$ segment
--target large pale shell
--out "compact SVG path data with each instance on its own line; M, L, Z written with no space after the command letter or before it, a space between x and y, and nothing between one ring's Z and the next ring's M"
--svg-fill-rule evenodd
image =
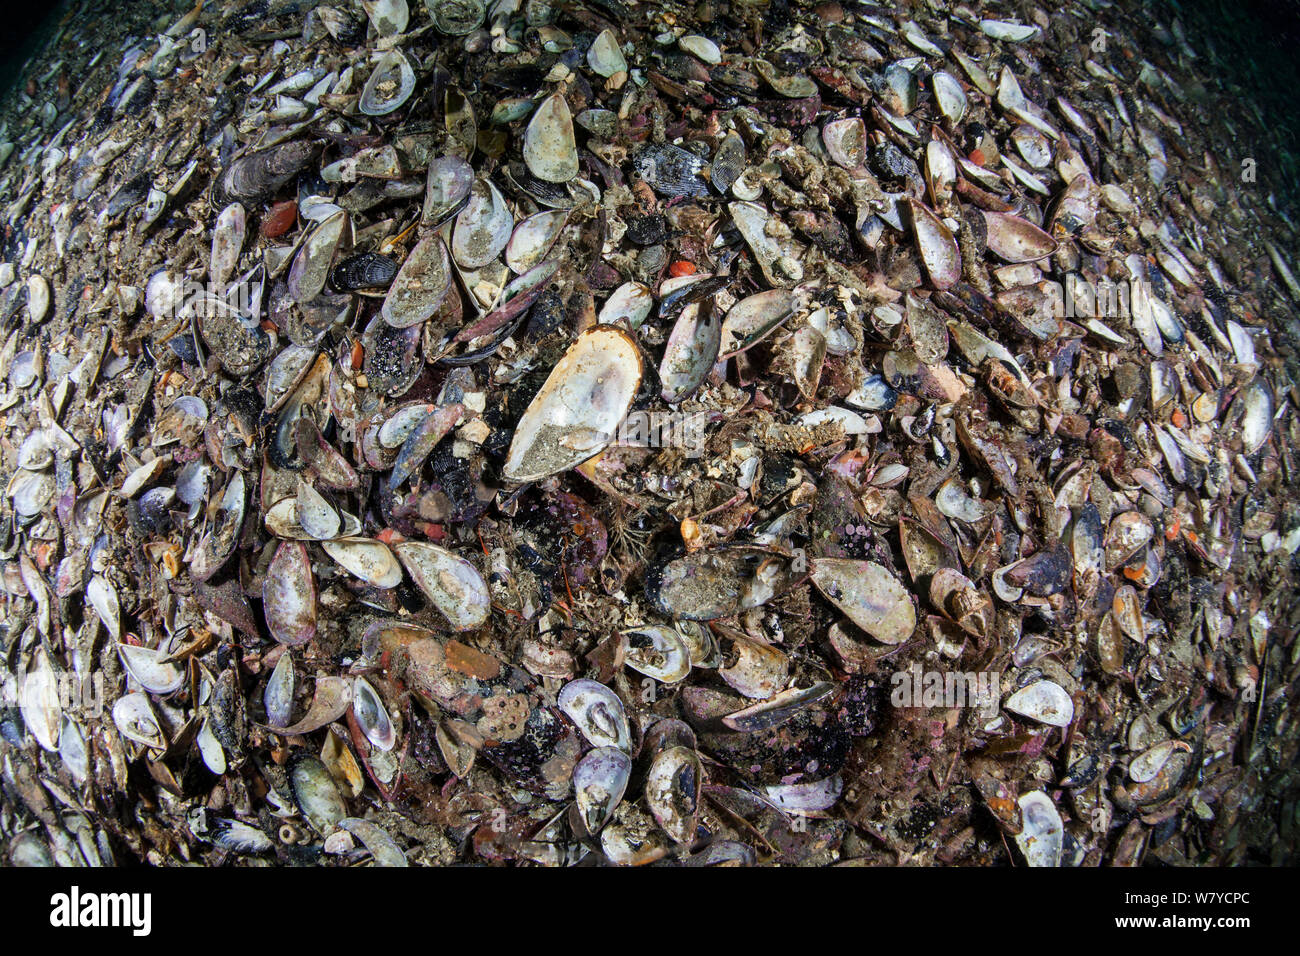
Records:
M359 839L371 855L377 867L409 867L408 860L389 833L377 825L367 820L353 817L338 820L338 827L351 833Z
M959 123L964 115L967 108L967 98L959 82L949 73L942 71L936 71L932 76L932 84L938 106L943 115L954 124Z
M544 100L538 107L528 125L524 136L523 155L529 171L537 178L548 182L565 183L578 175L579 165L571 111L564 97L557 93Z
M607 29L596 36L587 53L587 61L592 70L603 77L608 78L618 73L627 71L628 65L624 56L612 31Z
M117 729L124 737L155 750L163 750L167 746L166 739L146 695L139 692L133 692L120 697L113 707L112 716Z
M347 809L337 785L329 770L320 758L310 755L302 755L295 762L289 776L291 788L295 799L306 820L318 833L325 835L335 828L347 815Z
M1038 680L1014 693L1005 701L1005 707L1014 713L1051 726L1068 727L1073 720L1074 714L1073 702L1069 694L1056 683L1046 680Z
M925 205L914 200L909 200L918 251L934 286L939 289L946 289L961 279L961 258L958 244L951 230Z
M562 688L558 696L559 707L577 727L590 744L596 747L612 747L628 751L631 747L631 736L625 711L621 699L609 687L590 679L572 680Z
M836 558L819 558L812 561L811 580L822 593L857 625L882 643L898 645L910 637L916 625L915 608L906 590L894 575L881 565L870 561Z
M490 613L490 596L484 580L473 564L450 551L427 542L407 541L393 545L397 555L415 582L456 630L472 630L482 625Z
M665 683L675 683L687 677L691 667L689 651L681 637L674 628L657 625L648 625L627 630L621 633L625 649L625 663L630 667L646 676Z
M469 198L474 181L473 168L463 159L457 156L438 157L430 162L427 173L425 198L421 218L426 224L437 225L460 210Z
M654 759L647 774L645 790L646 802L656 820L675 842L682 844L693 842L698 824L701 794L703 786L703 768L697 753L688 747L676 746L660 752Z
M331 265L349 226L348 212L341 210L321 222L303 244L293 262L288 278L288 287L290 295L296 303L306 303L316 298L324 289Z
M516 227L506 247L505 256L508 267L517 274L522 275L540 263L548 254L563 230L569 214L567 210L544 210L526 218Z
M263 587L263 604L268 628L276 641L291 646L305 644L316 635L316 590L309 557L305 545L294 541L281 541L268 569Z
M396 733L383 700L365 678L358 676L354 681L352 704L353 712L358 725L372 745L383 751L391 751L396 743Z
M222 210L214 227L210 258L209 274L214 285L224 290L226 281L237 266L240 253L245 240L246 218L244 207L238 203L233 203Z
M865 164L867 152L867 138L865 124L859 116L828 122L822 129L822 139L828 153L834 162L846 169L857 169Z
M602 324L617 324L629 330L637 330L649 315L654 305L654 297L649 287L640 282L630 281L618 287L607 299L598 316L598 322Z
M574 797L584 825L591 834L598 833L609 820L626 792L631 770L631 760L623 751L610 747L598 747L587 754L574 766L573 777Z
M291 653L286 650L281 655L275 666L264 690L263 699L266 711L268 724L273 727L286 727L292 717L295 682L295 670Z
M38 647L21 682L19 700L23 721L44 750L57 753L60 733L62 710L58 676L44 648Z
M389 548L380 541L364 538L343 538L320 543L322 547L330 557L351 574L373 586L383 588L392 588L401 583L401 567Z
M801 263L805 248L790 238L777 238L767 231L773 217L769 211L757 203L736 201L729 204L728 209L736 226L756 258L768 283L775 287L789 287L802 278L803 270Z
M761 342L794 315L795 296L784 289L771 289L763 293L758 293L742 299L729 309L723 322L722 339L719 346L720 358L726 358Z
M119 642L117 649L123 663L130 674L145 691L163 696L173 693L184 684L186 677L186 670L165 659L165 655L158 650Z
M1064 828L1059 812L1050 797L1041 791L1033 791L1020 797L1018 803L1021 812L1023 824L1021 831L1014 838L1030 867L1055 867L1060 865L1063 849Z
M721 337L721 324L713 314L711 301L690 303L682 311L668 339L659 371L662 387L661 397L669 404L675 404L689 397L699 388L717 359Z
M557 364L521 418L516 430L502 474L509 480L518 482L533 481L567 470L596 455L612 442L636 395L643 370L638 346L626 332L613 326L597 326L582 333Z
M1058 246L1057 241L1031 222L1006 213L984 211L987 228L987 245L989 250L1007 262L1018 263L1038 261L1054 253Z

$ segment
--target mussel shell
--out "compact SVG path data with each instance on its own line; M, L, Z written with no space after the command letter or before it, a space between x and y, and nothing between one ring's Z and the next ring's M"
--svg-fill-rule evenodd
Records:
M313 755L300 752L292 764L289 774L290 786L295 800L304 817L314 830L323 835L329 834L347 815L346 804L331 773L321 759Z
M457 156L444 156L432 160L428 167L425 198L422 213L422 222L436 226L460 211L469 199L472 187L475 181L473 168L463 159Z
M517 425L502 474L512 482L534 481L567 470L596 455L611 443L632 403L641 380L642 364L639 348L626 332L611 326L597 326L582 333L554 368Z
M592 746L617 748L626 751L631 749L631 737L625 710L621 700L613 690L601 683L588 679L580 679L568 682L560 691L557 699L560 709L574 724Z
M435 233L424 238L413 248L392 280L381 309L384 322L395 328L402 329L420 325L434 315L444 303L452 288L452 269L448 251L441 237Z
M555 93L541 102L525 130L523 156L528 169L537 178L548 182L565 183L577 176L579 167L572 117L569 107L563 95Z
M457 216L451 244L452 255L461 267L468 270L480 269L492 262L502 253L509 241L514 227L513 217L502 195L493 183L483 178L474 183L469 201Z
M281 541L268 569L263 587L263 605L268 629L276 640L285 645L297 646L309 642L316 635L316 590L309 557L305 545L295 541Z
M361 253L344 259L335 265L331 273L330 282L335 289L342 292L361 290L386 289L391 285L398 272L398 264L389 257L373 253Z
M362 91L358 107L362 113L371 116L387 115L402 106L413 93L416 83L415 74L408 60L400 50L391 49L381 58L372 71Z
M487 586L478 570L467 560L446 549L424 542L406 541L394 545L393 549L415 582L454 629L463 631L476 629L486 621L491 611L490 597Z
M249 154L234 161L222 175L219 181L219 190L227 199L248 205L256 203L272 195L291 180L320 154L321 144L309 141L291 141Z
M611 747L597 747L584 756L575 766L573 772L574 797L584 826L590 834L596 834L608 823L626 791L632 767L630 758L621 750Z
M779 552L747 545L733 545L704 550L673 559L647 576L646 587L647 595L659 611L676 619L691 620L711 620L732 615L763 604L792 585L795 579L791 560Z
M657 822L674 841L680 844L688 844L694 841L698 825L704 779L703 766L696 751L679 746L669 748L656 755L647 774L646 785L646 802Z
M709 195L708 183L702 174L708 165L702 158L680 147L667 143L648 146L635 156L634 167L637 175L659 194L670 197L702 198Z

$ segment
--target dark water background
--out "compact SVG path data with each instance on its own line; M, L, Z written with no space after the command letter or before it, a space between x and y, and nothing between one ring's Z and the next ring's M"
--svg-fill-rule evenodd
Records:
M4 17L0 31L0 97L7 97L13 84L18 80L24 64L56 29L59 22L72 6L72 0L25 0L6 0L0 7Z

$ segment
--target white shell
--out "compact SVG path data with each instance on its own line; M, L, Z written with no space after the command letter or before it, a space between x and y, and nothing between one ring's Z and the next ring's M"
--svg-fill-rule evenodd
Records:
M1014 837L1029 867L1055 867L1060 865L1063 849L1064 828L1059 812L1051 799L1041 791L1033 791L1020 797L1018 803L1022 817L1022 830Z
M1066 727L1073 721L1074 715L1073 701L1068 693L1056 683L1046 680L1039 680L1013 693L1005 702L1006 710L1051 726Z
M916 626L915 608L906 590L898 579L883 566L871 561L837 558L818 558L812 562L811 580L821 593L867 633L886 644L899 644L910 637Z
M582 333L559 361L517 425L503 473L508 480L518 482L534 481L569 469L596 455L612 442L635 396L642 374L641 354L631 336L614 326L599 325Z
M122 662L130 674L143 689L152 694L167 695L176 691L184 684L186 676L185 669L170 661L163 660L165 656L161 651L145 647L119 643L117 649Z
M321 542L321 546L331 558L351 574L373 586L383 588L394 588L400 583L402 574L400 565L388 547L380 541L364 538L341 538Z

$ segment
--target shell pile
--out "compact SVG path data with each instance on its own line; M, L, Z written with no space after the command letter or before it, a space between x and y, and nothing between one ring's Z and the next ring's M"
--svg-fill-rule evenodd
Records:
M1233 142L1267 142L1263 121L1246 114L1230 136L1231 92L1193 82L1207 58L1175 15L1134 4L915 4L485 0L255 1L124 13L102 30L62 25L0 116L0 478L1 847L9 862L732 864L929 863L1063 865L1241 862L1295 853L1298 741L1287 703L1300 670L1292 557L1298 552L1295 221L1262 177L1241 183ZM986 692L955 700L954 674Z

